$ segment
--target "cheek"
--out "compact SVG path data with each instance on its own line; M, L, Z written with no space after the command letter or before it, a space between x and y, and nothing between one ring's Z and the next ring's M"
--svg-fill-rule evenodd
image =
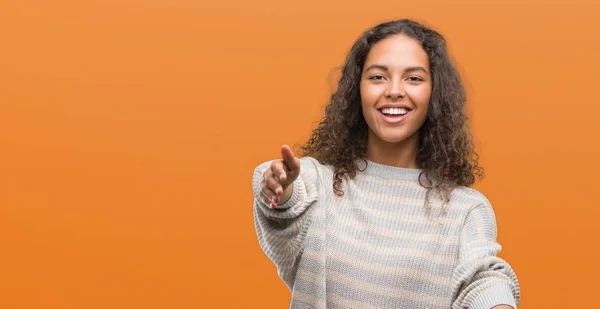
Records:
M361 103L363 107L371 107L376 104L377 101L380 95L377 89L373 87L362 87L362 85L360 91L361 95Z
M430 88L423 88L421 89L415 89L415 91L411 94L411 98L413 102L417 107L418 108L425 110L427 110L430 104L431 92Z

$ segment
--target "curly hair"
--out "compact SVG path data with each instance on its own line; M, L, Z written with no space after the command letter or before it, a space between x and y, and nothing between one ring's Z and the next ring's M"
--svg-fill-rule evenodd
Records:
M483 169L478 166L478 156L475 152L465 110L466 98L465 90L458 72L448 54L445 38L437 32L409 19L384 22L368 30L354 43L341 69L342 74L337 87L325 109L325 115L306 143L301 146L304 155L313 157L323 164L331 165L334 169L333 190L338 197L344 194L341 188L344 179L354 178L358 169L357 160L366 161L366 152L368 133L368 126L362 112L360 90L360 81L363 67L370 49L378 42L391 35L402 34L418 41L428 56L432 75L432 90L427 118L419 130L419 147L417 157L417 165L422 171L419 177L419 184L427 189L425 207L428 203L432 191L443 200L443 204L449 202L451 191L458 186L471 186L475 181L475 177L483 178Z

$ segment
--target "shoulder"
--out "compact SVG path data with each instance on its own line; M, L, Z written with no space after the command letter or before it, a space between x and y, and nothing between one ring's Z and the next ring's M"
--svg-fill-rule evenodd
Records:
M487 196L483 193L475 189L468 187L463 186L459 186L454 189L451 194L450 201L451 204L459 204L463 206L466 210L470 211L475 208L479 208L481 207L488 208L493 211L492 206Z
M301 168L306 170L309 171L320 174L328 174L333 173L333 167L329 165L319 162L316 158L308 156L305 156L300 158L301 166Z
M468 187L464 186L458 186L453 190L452 194L452 198L463 199L465 199L474 202L487 202L489 201L485 194L473 188Z

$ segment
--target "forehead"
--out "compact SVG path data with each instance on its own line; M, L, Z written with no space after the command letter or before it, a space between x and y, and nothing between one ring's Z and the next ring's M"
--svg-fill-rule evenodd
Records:
M419 42L414 39L401 34L396 35L390 36L378 42L372 47L367 56L365 63L365 67L375 63L392 67L422 66L429 69L429 60L427 55L421 46Z

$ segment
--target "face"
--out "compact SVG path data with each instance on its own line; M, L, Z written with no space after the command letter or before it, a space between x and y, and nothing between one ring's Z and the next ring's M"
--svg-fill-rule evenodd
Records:
M369 128L369 142L405 143L413 140L415 146L418 141L418 132L426 118L430 100L432 87L428 56L417 41L404 35L399 34L388 37L376 43L368 53L362 72L360 87L362 111Z

